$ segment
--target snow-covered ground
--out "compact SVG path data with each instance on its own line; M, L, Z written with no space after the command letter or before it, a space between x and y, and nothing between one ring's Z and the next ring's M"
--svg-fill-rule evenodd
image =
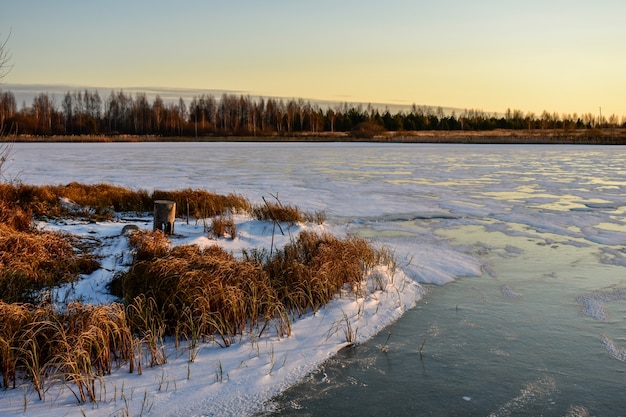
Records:
M290 337L278 338L276 332L266 331L259 337L253 333L246 334L230 347L223 348L214 343L200 344L194 363L190 362L187 346L183 342L177 350L171 340L167 346L168 357L166 365L145 369L142 375L130 374L127 365L98 380L100 402L79 405L68 387L59 382L48 386L44 401L39 401L33 389L26 384L20 388L0 392L1 416L27 415L31 416L72 415L102 416L109 415L189 416L200 415L248 415L262 410L265 401L299 380L321 363L347 344L348 333L353 334L357 343L366 340L397 319L420 299L424 290L417 282L409 278L400 270L390 271L382 267L376 272L387 280L386 290L380 292L378 282L363 282L368 290L366 298L345 293L317 312L295 319ZM122 228L129 223L148 230L152 227L151 217L97 223L70 221L39 225L52 230L61 230L88 238L98 243L98 253L102 258L102 268L74 284L55 290L54 295L59 302L77 300L94 304L115 302L107 290L107 285L115 273L127 267L132 255ZM235 216L239 236L235 239L223 238L216 240L209 237L201 223L177 221L172 244L220 245L237 256L245 248L269 248L274 234L274 244L281 247L305 228L323 228L323 226L285 226L285 236L272 229L272 224L253 220L245 216Z

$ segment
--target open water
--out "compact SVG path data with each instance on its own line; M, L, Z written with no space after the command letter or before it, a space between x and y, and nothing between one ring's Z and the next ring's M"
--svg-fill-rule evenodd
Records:
M395 249L399 267L427 287L428 295L401 319L367 343L345 349L301 383L267 404L267 414L302 416L351 415L432 416L617 416L626 414L626 156L626 148L607 146L443 145L388 144L214 143L140 143L132 144L16 144L3 177L30 183L105 182L145 189L202 188L221 193L238 192L255 201L270 194L306 210L326 211L329 223Z

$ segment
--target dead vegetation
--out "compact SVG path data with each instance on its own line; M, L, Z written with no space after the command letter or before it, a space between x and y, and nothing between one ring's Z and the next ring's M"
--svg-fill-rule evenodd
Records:
M104 184L88 185L73 183L63 186L33 186L16 183L0 183L0 370L3 388L13 388L28 381L42 400L51 384L64 384L80 403L100 401L104 375L126 363L131 372L141 373L144 366L156 366L166 362L165 338L173 339L177 346L186 341L190 361L194 361L199 341L213 340L225 348L247 331L260 335L270 330L282 337L290 334L292 318L317 309L347 289L359 294L364 275L386 256L363 240L352 237L342 239L326 234L303 232L282 249L271 252L261 249L245 252L241 260L217 246L203 248L193 245L173 246L162 232L135 231L129 235L134 259L129 270L115 278L110 288L124 303L102 306L93 306L75 302L63 307L55 306L43 295L48 288L72 281L99 268L97 260L76 236L38 230L33 219L76 216L94 219L109 218L119 211L149 211L153 199L170 199L177 202L178 214L213 218L211 229L216 236L237 236L233 213L247 212L261 220L294 223L312 219L323 223L323 213L307 217L296 207L264 201L263 205L253 206L243 197L235 195L220 196L199 190L147 193Z
M11 201L8 195L4 193L0 203L0 300L7 302L21 302L32 301L35 291L72 281L78 278L79 274L89 274L99 267L97 259L86 251L76 237L59 233L41 231L36 229L33 224L32 212L29 207L21 207L16 203Z
M290 335L291 320L307 311L314 311L347 289L359 294L364 274L386 256L361 239L350 237L342 240L327 234L304 232L290 244L272 256L261 250L248 253L240 261L216 245L203 249L193 245L171 247L163 232L139 231L130 236L135 251L135 262L128 272L118 277L125 305L115 303L107 306L93 306L73 302L61 311L51 304L0 303L0 370L3 388L13 388L26 380L32 384L40 399L44 399L49 384L60 383L66 385L79 403L100 401L102 377L126 363L131 371L141 373L143 366L157 366L166 362L165 337L171 337L178 344L186 341L190 361L194 360L199 341L214 340L225 348L246 331L256 332L259 336L270 328L280 336Z
M308 220L320 223L324 221L324 214L320 212L311 214L302 213L299 208L291 205L283 205L276 197L276 202L267 202L264 198L264 204L254 205L241 195L233 194L222 195L196 189L187 189L171 191L154 190L151 194L144 190L136 190L108 184L84 184L73 182L66 185L44 185L40 186L24 184L19 182L0 183L0 223L13 225L21 230L29 229L32 217L52 219L66 217L81 218L98 221L112 219L116 213L145 213L154 211L154 200L170 200L176 203L176 217L202 219L220 216L227 218L238 213L248 213L258 220L294 223L304 222Z
M253 207L252 214L256 219L264 221L286 222L293 224L299 223L305 221L305 217L301 212L299 208L294 206L281 204L278 198L276 203L268 201L264 199L264 203Z
M177 212L177 217L182 217L189 216L197 219L232 213L250 212L251 206L249 201L242 196L235 194L222 195L213 193L204 190L184 189L183 190L167 191L163 191L155 190L152 194L152 200L170 200L176 202Z
M211 217L216 215L234 212L250 212L251 206L247 199L236 194L220 195L201 190L188 189L176 191L166 191L156 190L150 193L144 190L135 190L108 184L84 184L73 182L66 185L50 185L36 186L17 182L13 183L0 183L0 203L4 202L13 209L30 210L34 216L51 218L66 217L82 217L94 220L110 220L116 212L152 212L154 200L171 200L177 202L177 217L189 216L197 218Z
M250 330L260 327L264 329L273 323L280 337L290 333L289 317L316 310L345 289L358 292L365 273L382 259L382 254L362 239L351 237L342 240L327 234L303 232L291 243L273 255L261 250L247 252L241 261L217 246L201 249L193 245L188 245L169 248L161 232L136 232L131 240L137 249L137 260L128 272L119 277L122 297L130 305L140 303L143 311L135 313L140 317L151 315L162 318L165 334L186 338L212 338L217 335L224 346L229 345L233 337L242 334L248 325Z
M67 386L79 402L96 401L98 397L100 378L124 363L134 364L134 341L126 317L125 309L119 303L105 306L90 306L79 303L70 304L65 311L60 313L50 304L38 306L0 302L0 368L4 388L13 388L24 378L30 381L40 400L44 400L48 384L58 382Z
M7 302L18 302L33 301L36 291L76 280L79 274L88 274L99 268L99 264L94 256L87 253L77 253L76 248L78 244L72 245L73 238L59 233L35 231L29 232L19 231L0 224L0 300Z
M258 252L248 255L247 259L254 259L261 262L264 270L269 276L278 298L283 302L286 309L299 315L311 309L315 311L320 307L327 303L345 287L358 293L364 276L380 259L380 253L362 239L351 237L341 240L329 234L319 234L312 232L302 232L297 239L287 245L272 256L268 256L266 252Z
M61 217L84 217L96 220L102 220L111 219L115 212L135 211L139 212L148 211L152 204L151 196L145 191L135 191L121 187L105 184L86 185L73 182L69 184L52 186L51 185L39 186L17 183L8 183L0 184L0 194L5 202L10 202L14 207L31 210L32 214L38 217L56 218Z
M213 236L218 238L227 236L231 238L231 239L235 239L237 235L237 229L236 224L233 217L231 216L226 217L222 216L217 216L212 219L211 225L209 231Z

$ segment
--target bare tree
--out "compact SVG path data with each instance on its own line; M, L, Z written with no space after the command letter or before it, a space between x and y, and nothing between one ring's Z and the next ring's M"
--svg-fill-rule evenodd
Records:
M0 182L2 182L4 178L3 171L3 167L5 168L10 160L10 156L12 152L12 143L8 142L3 142L5 143L0 143Z
M10 32L6 39L2 42L2 38L0 35L0 85L3 78L9 73L13 66L10 64L11 56L7 48L7 43L10 36ZM12 146L10 143L4 143L0 145L0 181L2 177L2 170L9 158L11 152ZM4 125L3 121L1 126L0 124L0 136L3 136Z
M10 72L13 66L10 64L11 56L8 50L7 45L8 41L10 37L10 31L9 34L3 41L0 35L0 81Z

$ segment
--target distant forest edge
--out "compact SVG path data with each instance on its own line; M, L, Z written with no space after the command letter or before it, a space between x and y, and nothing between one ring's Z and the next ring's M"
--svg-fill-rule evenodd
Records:
M211 95L195 96L188 104L182 99L166 102L157 95L151 103L144 93L128 94L113 91L104 100L97 91L81 90L66 93L59 104L45 92L37 95L29 107L25 103L18 109L14 94L9 91L0 91L0 134L5 141L51 141L90 140L94 141L185 140L343 140L366 140L412 142L534 143L597 143L626 144L626 118L613 115L608 117L590 114L558 114L545 111L540 115L509 109L501 115L485 113L481 110L466 110L458 114L445 114L442 108L412 106L409 110L392 113L387 109L345 103L325 108L302 99L251 98L243 95L225 94L218 98Z

